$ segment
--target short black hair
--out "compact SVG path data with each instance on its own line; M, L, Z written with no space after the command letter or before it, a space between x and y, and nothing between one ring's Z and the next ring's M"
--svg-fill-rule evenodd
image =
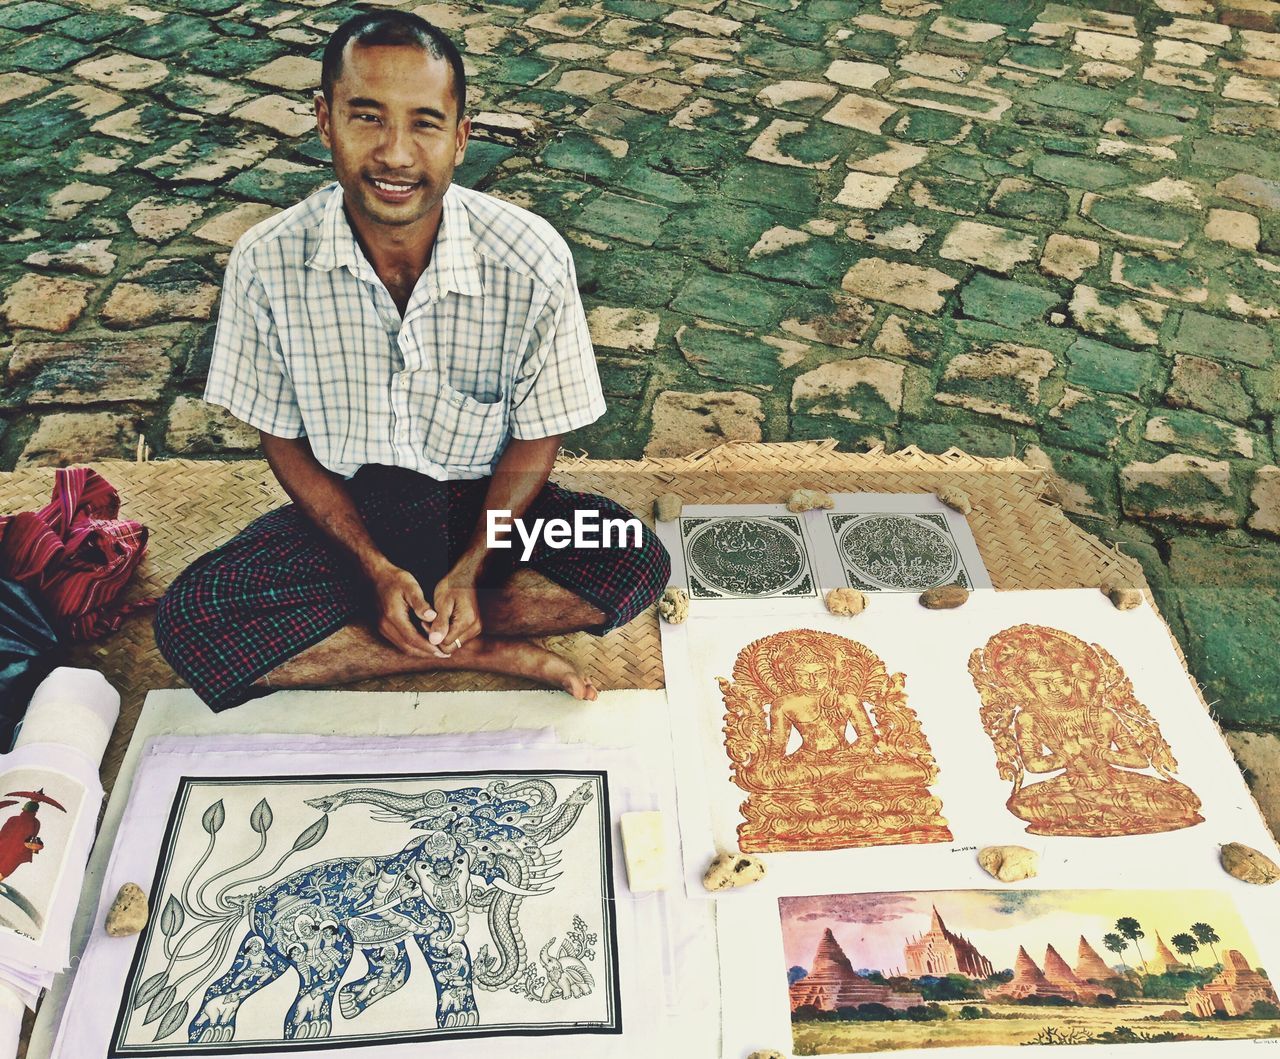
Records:
M442 30L413 13L391 10L360 13L350 18L336 29L325 47L322 60L321 90L327 102L332 102L333 86L341 76L343 55L347 44L354 40L357 44L369 46L417 46L435 58L447 60L451 66L453 94L457 107L457 117L460 121L466 108L466 80L462 57L456 46Z

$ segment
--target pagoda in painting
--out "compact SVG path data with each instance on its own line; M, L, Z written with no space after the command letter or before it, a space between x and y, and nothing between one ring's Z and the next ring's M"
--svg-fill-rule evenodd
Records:
M1070 991L1074 999L1087 1004L1093 1004L1106 991L1088 983L1071 968L1053 946L1049 944L1046 949L1044 965L1044 977L1051 984Z
M1168 947L1157 931L1156 938L1156 956L1146 963L1147 974L1157 975L1175 971L1189 970L1189 966L1178 959Z
M790 1000L792 1012L806 1005L822 1010L833 1011L843 1008L854 1008L864 1004L879 1004L892 1009L901 1010L924 1004L923 996L917 992L895 992L886 986L875 983L857 974L829 928L826 928L819 943L808 975L790 986Z
M1192 1012L1201 1017L1210 1017L1220 1012L1228 1016L1246 1015L1257 1001L1266 1001L1272 1004L1280 1004L1276 991L1270 980L1251 968L1242 953L1237 950L1227 950L1224 969L1215 979L1203 986L1189 990L1186 1001Z
M1014 1000L1021 1000L1030 997L1058 997L1068 1000L1078 1000L1075 989L1052 982L1029 955L1024 947L1020 947L1013 967L1013 978L1007 983L987 993L988 998L1006 998Z
M932 909L930 927L927 932L907 942L904 950L908 976L916 977L957 974L976 979L984 979L995 973L992 964L968 939L948 930L935 905Z
M1082 934L1079 939L1077 961L1074 970L1076 976L1085 981L1103 981L1116 976L1115 972L1110 968L1085 938Z

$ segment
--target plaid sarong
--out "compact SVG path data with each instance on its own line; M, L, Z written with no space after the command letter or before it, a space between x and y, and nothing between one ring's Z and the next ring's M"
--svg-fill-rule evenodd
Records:
M222 711L268 692L253 683L290 658L354 621L372 621L374 595L356 565L291 503L256 519L232 540L195 561L173 582L160 602L155 621L156 641L163 656L214 711ZM440 482L405 469L369 466L347 481L348 489L374 541L390 561L414 574L427 598L471 541L481 514L489 479ZM646 526L640 548L552 549L540 540L526 565L596 607L607 618L597 634L627 623L661 595L670 573L670 556ZM525 520L562 518L573 524L575 510L599 511L601 518L630 518L632 514L605 497L569 491L549 482L524 515ZM520 566L521 540L513 533L514 549L491 551L481 588L496 586Z

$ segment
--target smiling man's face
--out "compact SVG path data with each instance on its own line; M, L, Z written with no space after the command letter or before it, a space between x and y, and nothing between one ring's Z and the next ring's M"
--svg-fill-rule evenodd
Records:
M403 228L430 218L439 208L455 167L463 159L471 121L458 121L449 62L414 46L362 46L354 42L347 44L340 75L333 85L331 102L318 95L316 109L321 140L331 151L335 173L344 190L345 202L356 224Z

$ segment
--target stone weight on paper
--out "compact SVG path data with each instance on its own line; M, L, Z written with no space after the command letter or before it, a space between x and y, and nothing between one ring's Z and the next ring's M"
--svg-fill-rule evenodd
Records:
M105 925L106 933L113 937L126 937L138 934L147 924L149 917L149 910L147 896L140 886L134 883L126 883L121 888L106 916Z

